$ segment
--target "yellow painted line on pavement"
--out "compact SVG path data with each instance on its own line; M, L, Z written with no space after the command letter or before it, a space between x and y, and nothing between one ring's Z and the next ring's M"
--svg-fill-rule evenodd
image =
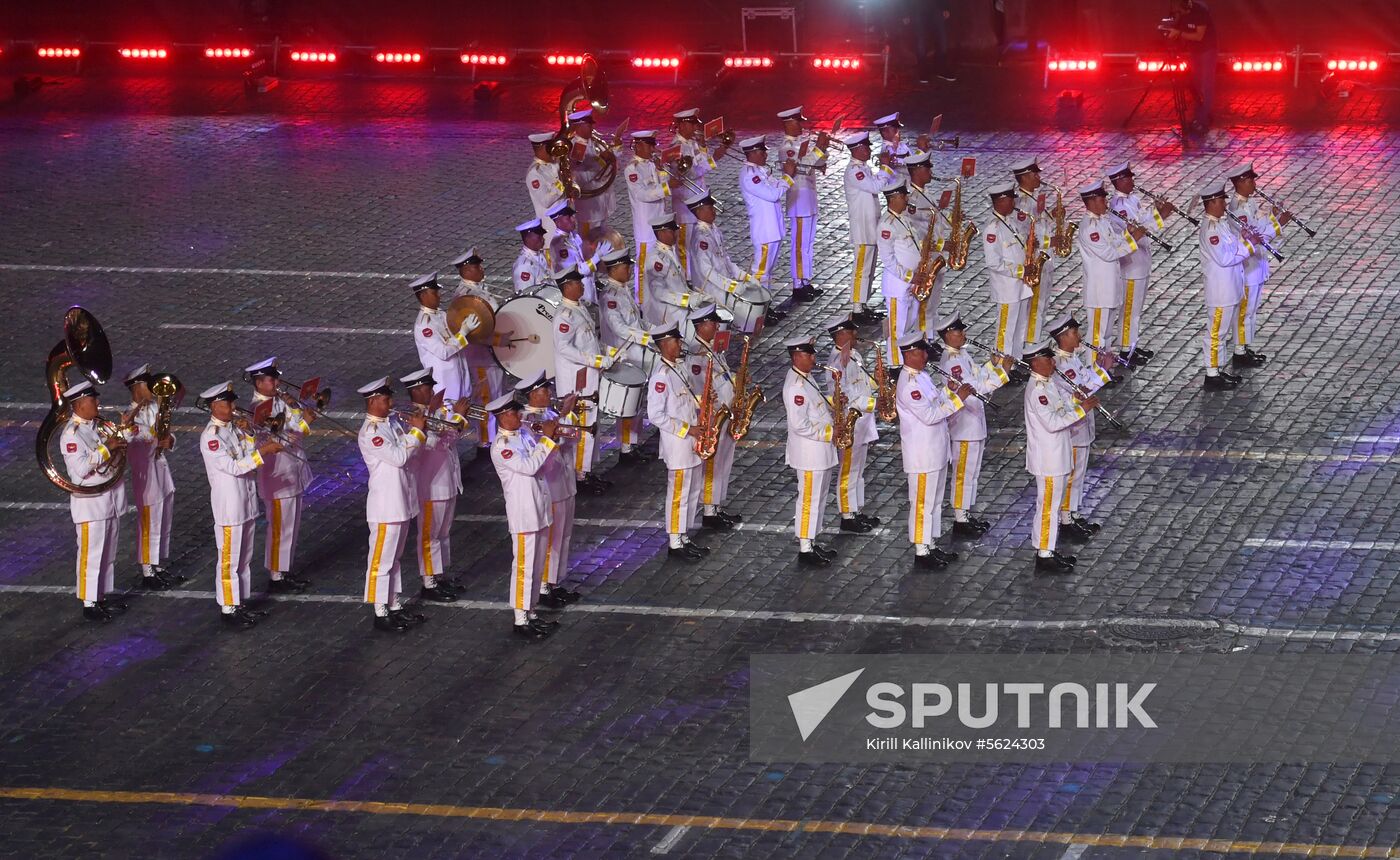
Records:
M933 839L950 841L1053 844L1150 849L1191 850L1242 854L1377 858L1400 858L1400 849L1340 844L1239 841L1168 836L1145 836L1006 829L971 829L842 821L742 818L656 813L535 809L234 795L10 787L0 789L0 799L123 804L157 804L306 812L329 812L571 824L601 824L666 828L683 827L717 830L769 832L804 832L903 839Z

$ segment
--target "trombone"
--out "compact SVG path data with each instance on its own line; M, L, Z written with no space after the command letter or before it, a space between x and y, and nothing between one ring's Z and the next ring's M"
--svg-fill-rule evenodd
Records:
M676 169L674 173L668 171L658 155L654 153L650 160L656 167L659 172L666 173L668 177L673 176L678 179L694 192L698 194L706 194L709 193L685 175L693 164L693 157L686 155L681 155L675 163Z
M1015 364L1030 372L1030 364L1023 359L981 343L968 336L967 342L976 347L984 349L996 356L1011 358ZM1126 430L1125 426L1114 413L1109 410L1100 402L1095 410L1117 430ZM1087 398L1091 395L1057 368L1053 372L1072 389L1077 398Z
M1268 193L1256 186L1256 192L1276 209L1291 213L1291 211L1277 203ZM1316 231L1309 226L1300 218L1296 215L1292 215L1292 219L1310 238L1315 237Z
M259 439L275 441L284 446L280 453L305 463L307 459L289 449L294 442L283 434L286 413L279 415L269 415L263 423L259 424L256 420L255 413L235 405L232 409L233 419L232 424L254 438L255 442ZM209 404L201 399L196 401L195 407L212 415Z

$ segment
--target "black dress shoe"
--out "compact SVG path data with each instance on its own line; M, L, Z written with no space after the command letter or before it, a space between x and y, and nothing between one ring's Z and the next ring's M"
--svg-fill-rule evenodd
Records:
M1037 572L1057 574L1058 573L1068 573L1074 571L1074 566L1064 561L1058 554L1047 557L1037 555L1035 563L1035 569Z
M968 517L968 522L973 524L984 532L990 529L991 525L989 520L969 514Z
M278 580L269 580L268 592L275 594L301 593L306 590L308 582L285 577Z
M247 613L234 611L233 613L221 613L220 618L225 625L241 629L246 629L255 626L257 622L257 618Z
M792 295L793 300L797 302L804 303L813 301L817 298L817 294L810 288L804 287L795 288Z
M1133 351L1136 354L1142 354L1146 359L1151 359L1155 357L1155 351L1153 350L1142 347L1135 347Z
M466 589L465 585L447 579L443 577L435 577L436 588L450 594L454 597L459 597L464 593Z
M97 601L99 606L110 613L119 613L124 612L128 609L128 605L119 599L103 597Z
M112 619L112 614L100 605L94 606L83 606L82 611L83 617L89 621L104 622L108 621Z
M527 623L531 626L549 633L560 627L560 622L536 617L531 619Z
M619 452L619 465L636 465L645 462L649 459L638 448L633 450Z
M985 529L980 527L971 521L954 522L952 529L953 536L957 537L974 539L979 538L985 533Z
M765 314L764 321L765 325L775 325L780 323L786 319L786 313L781 311L770 309Z
M545 638L548 634L548 631L532 625L528 622L523 624L513 624L513 634L528 640L537 640Z
M155 576L165 582L172 587L186 582L187 576L173 572L161 566L154 566L154 570Z
M403 609L395 610L390 608L389 612L390 616L401 620L412 626L428 622L428 617L424 614Z
M863 513L857 513L856 518L866 523L872 527L872 529L881 526L882 520L877 516L868 515Z
M826 292L824 288L818 287L809 283L804 285L804 287L808 292L814 296L821 296Z
M813 551L830 561L834 561L838 557L838 553L834 549L814 543L813 546Z
M1219 374L1227 380L1236 384L1240 384L1244 381L1244 377L1224 370L1221 370Z
M707 546L694 543L686 539L685 545L700 553L703 556L711 554L711 548Z
M1077 542L1083 542L1092 538L1093 533L1087 529L1080 526L1075 522L1059 524L1059 536L1066 540Z
M144 575L140 577L139 588L143 590L156 591L167 590L172 587L168 581L156 574Z
M858 517L847 518L843 517L840 521L839 529L845 532L864 533L868 533L872 531L874 527Z
M691 561L698 560L704 557L705 553L701 552L692 544L686 544L679 547L668 547L668 557Z
M1265 356L1255 353L1252 354L1247 352L1243 354L1237 353L1232 356L1231 363L1232 367L1242 367L1246 368L1263 366L1266 362Z
M1236 379L1228 377L1222 373L1222 374L1214 376L1206 376L1203 385L1204 389L1208 391L1231 390L1237 387L1239 383Z
M550 593L562 599L567 604L577 603L583 597L579 591L572 590L556 585L550 591Z
M1085 518L1076 515L1072 515L1072 522L1087 530L1092 534L1098 534L1102 529L1101 524L1090 521Z
M1057 551L1052 551L1053 557L1062 562L1074 566L1077 562L1077 557L1075 556L1064 554Z
M268 616L269 612L265 610L259 610L253 609L245 605L240 605L235 609L235 614L242 614L247 615L257 620L261 619Z
M702 516L702 525L707 528L725 531L733 530L735 523L717 514L715 515L706 515Z
M822 567L829 566L833 560L814 551L799 551L798 556L798 564L804 566L813 566Z
M1149 363L1149 357L1145 355L1140 351L1134 351L1131 355L1123 356L1127 359L1128 363L1131 368L1139 368L1145 366Z
M929 554L923 555L916 554L914 562L916 568L933 569L941 569L946 568L949 562L940 554L935 554L932 550Z
M439 586L430 588L425 587L420 590L419 597L424 600L442 603L455 602L457 598L455 593L446 587Z
M559 595L553 590L541 593L538 599L538 604L543 607L554 609L563 608L569 602Z
M728 521L733 525L737 525L742 523L743 519L741 515L736 514L720 509L717 514Z
M611 483L591 473L578 482L577 487L581 490L586 490L590 492L594 495L602 495L611 487Z
M931 548L931 555L941 559L945 564L959 560L959 555L956 551L942 549L936 546Z
M374 615L373 626L375 630L397 633L402 633L406 631L410 628L411 624L405 620L392 613L385 616Z

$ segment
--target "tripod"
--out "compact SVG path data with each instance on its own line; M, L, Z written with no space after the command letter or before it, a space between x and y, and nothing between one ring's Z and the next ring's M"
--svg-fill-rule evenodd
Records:
M1159 70L1153 73L1139 98L1123 122L1122 127L1126 129L1165 75L1172 88L1174 114L1180 131L1178 136L1185 141L1188 124L1188 100L1196 94L1184 83L1181 67L1183 61L1181 53L1172 42L1167 53L1167 58Z

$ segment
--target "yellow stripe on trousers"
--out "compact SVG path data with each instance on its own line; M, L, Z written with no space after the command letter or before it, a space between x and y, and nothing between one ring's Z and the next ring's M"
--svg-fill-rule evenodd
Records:
M371 603L376 602L378 578L383 546L386 540L387 530L387 524L380 523L378 527L375 546L371 557L369 575L367 585L365 601Z
M143 505L140 509L140 518L138 527L141 547L140 553L142 565L151 564L150 551L151 523L151 506Z
M1027 342L1034 343L1036 340L1037 326L1039 317L1038 310L1039 300L1041 292L1041 286L1037 285L1032 288L1032 292L1027 319L1027 328L1025 338Z
M280 499L272 499L270 534L270 557L273 570L280 570L281 518L281 506Z
M685 492L685 469L673 470L673 491L670 503L670 511L668 525L668 532L672 534L680 534L684 532L681 522L681 511L682 499Z
M802 257L803 231L802 227L803 219L799 217L794 219L795 223L795 238L793 248L794 255L797 265L797 271L794 275L796 281L800 282L804 279L805 273L805 262Z
M676 247L679 261L683 269L687 267L687 229L688 225L683 223L679 225L679 233L678 242Z
M961 441L959 456L955 472L954 493L954 502L953 507L957 510L964 510L964 490L967 462L970 444L968 441Z
M865 299L863 288L864 284L864 271L867 246L862 244L857 246L857 254L852 291L854 305L860 306Z
M802 489L802 510L800 522L800 538L811 539L812 535L809 528L811 518L812 496L812 489L814 478L814 472L804 470Z
M769 243L764 243L761 247L761 255L755 276L759 281L763 280L766 272L769 253Z
M889 344L891 365L902 365L902 353L899 349L898 344L900 337L898 318L898 309L899 303L897 299L892 299L888 302L889 308L888 318Z
M996 347L998 351L1006 351L1006 340L1011 304L1001 304L1000 308L997 333Z
M703 469L704 479L702 494L702 500L703 504L710 505L714 504L715 465L716 457L711 457L704 461Z
M840 451L840 469L838 489L838 495L839 509L842 514L853 513L849 500L849 491L850 477L853 465L853 447Z
M1063 496L1063 500L1061 508L1062 511L1070 511L1075 471L1077 464L1077 448L1071 447L1072 460L1070 473L1067 477L1067 482Z
M527 564L526 556L527 542L526 533L516 533L515 562L515 595L512 608L525 610L525 587Z
M220 581L224 599L224 605L235 605L232 581L231 563L232 559L233 527L226 525L223 529L223 544L220 562Z
M90 523L84 521L80 526L78 589L78 597L86 601L86 591L89 553L90 549Z
M1051 527L1053 523L1054 495L1053 486L1053 478L1046 476L1045 479L1044 499L1041 512L1041 536L1039 550L1049 549Z
M423 576L435 576L432 553L432 534L433 528L432 517L433 505L431 501L424 501L422 505L422 513L420 518L421 528L421 547L423 562Z
M925 496L927 480L927 473L919 473L916 485L916 495L914 544L926 544L923 524L925 512Z
M1093 308L1093 318L1091 334L1091 343L1096 346L1100 346L1101 317L1102 311L1100 308Z
M1214 309L1214 313L1210 336L1210 366L1214 368L1218 367L1220 363L1220 331L1223 320L1223 308L1218 307Z
M637 272L637 298L639 305L644 301L644 292L647 248L647 243L639 243L639 249L636 272Z
M1246 321L1249 298L1249 288L1246 286L1245 293L1240 302L1237 318L1237 348L1241 348L1245 346L1247 342L1246 331Z
M590 436L585 432L580 432L578 437L575 441L575 471L581 474L586 474L586 446L588 445Z
M633 443L632 434L633 418L621 418L618 423L619 431L619 437L621 445L629 445Z
M1135 287L1135 279L1127 279L1126 281L1120 341L1120 349L1131 346L1131 332L1134 315L1133 310L1133 302Z
M556 526L553 522L547 529L544 538L545 542L545 556L541 572L541 577L543 582L552 582L549 575L552 557L553 532Z

